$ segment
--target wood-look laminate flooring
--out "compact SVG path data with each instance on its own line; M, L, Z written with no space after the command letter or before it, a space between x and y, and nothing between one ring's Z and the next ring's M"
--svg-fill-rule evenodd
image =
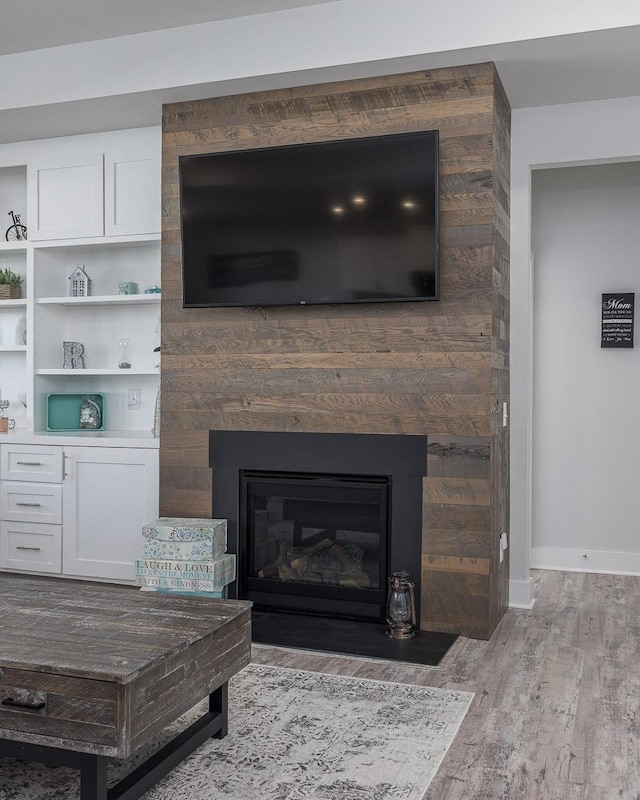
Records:
M473 691L476 697L424 800L640 800L640 577L545 571L533 571L535 605L532 610L509 609L489 642L459 637L437 669L402 663L377 661L258 646L253 648L253 661L301 669Z

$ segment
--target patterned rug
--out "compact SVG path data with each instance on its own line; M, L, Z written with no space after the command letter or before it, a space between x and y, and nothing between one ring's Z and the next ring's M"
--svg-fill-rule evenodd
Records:
M231 680L229 734L224 740L209 740L145 796L145 800L421 800L455 735L473 698L472 693L338 676L251 664ZM76 800L79 796L79 780L77 771L8 759L0 759L0 800ZM134 766L135 758L110 769L109 780L117 780ZM181 729L204 710L203 704L183 717L170 733Z

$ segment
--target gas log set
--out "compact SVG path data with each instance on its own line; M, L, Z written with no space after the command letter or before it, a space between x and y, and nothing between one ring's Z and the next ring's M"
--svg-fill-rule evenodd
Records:
M286 542L280 542L277 561L257 571L257 578L275 578L286 582L293 581L360 589L365 589L371 587L371 578L363 569L363 549L354 544L339 545L327 537L310 546L293 546Z

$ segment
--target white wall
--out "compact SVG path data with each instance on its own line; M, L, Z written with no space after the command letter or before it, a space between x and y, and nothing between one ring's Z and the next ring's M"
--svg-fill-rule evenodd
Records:
M640 96L620 99L515 110L512 117L511 210L511 510L510 603L514 605L530 605L532 601L530 577L532 520L533 346L533 304L531 254L531 178L533 170L549 167L607 162L640 160Z
M637 403L640 396L640 349L600 349L601 293L636 291L640 302L640 262L638 256L638 222L640 215L640 162L536 171L532 179L532 246L534 258L532 567L640 573L640 541L637 535L637 521L640 517L637 460L640 444Z

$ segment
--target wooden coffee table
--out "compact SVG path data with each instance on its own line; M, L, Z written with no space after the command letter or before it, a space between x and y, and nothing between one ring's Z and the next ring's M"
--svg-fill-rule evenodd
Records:
M250 603L142 592L125 587L0 575L0 755L81 769L81 800L135 800L208 738L227 735L227 681L250 661ZM106 773L108 760L127 758L204 698L209 697L209 711L108 791Z

